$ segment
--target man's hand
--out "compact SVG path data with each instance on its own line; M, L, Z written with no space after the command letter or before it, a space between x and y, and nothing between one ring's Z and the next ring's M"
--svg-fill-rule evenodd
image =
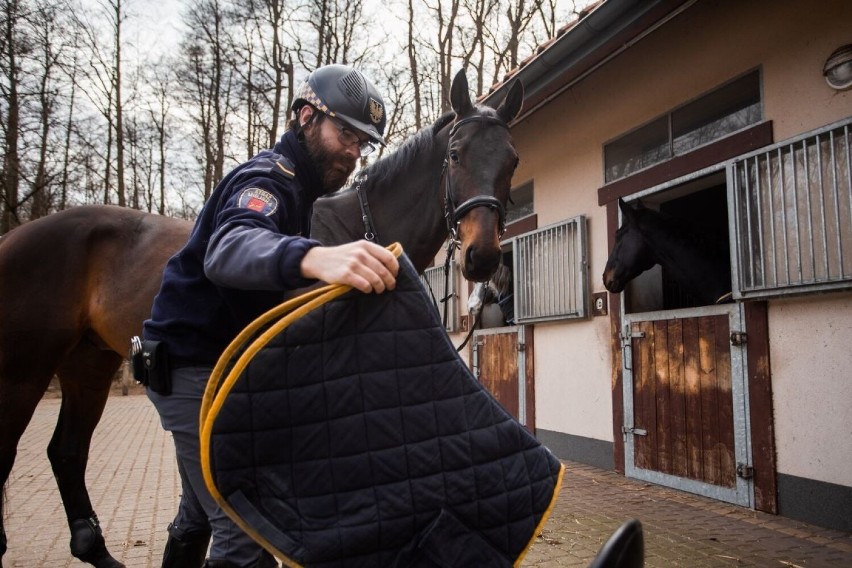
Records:
M365 293L374 292L379 293L394 289L399 268L398 260L390 251L376 244L363 240L332 247L317 246L310 249L304 257L301 264L302 277L318 279L330 284L346 284Z

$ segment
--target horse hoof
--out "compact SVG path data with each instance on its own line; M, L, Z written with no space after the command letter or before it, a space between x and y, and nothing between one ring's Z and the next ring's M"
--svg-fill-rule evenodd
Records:
M114 559L107 551L97 517L93 514L90 518L73 520L70 524L71 536L70 546L72 555L84 562L99 568L127 568L123 564Z

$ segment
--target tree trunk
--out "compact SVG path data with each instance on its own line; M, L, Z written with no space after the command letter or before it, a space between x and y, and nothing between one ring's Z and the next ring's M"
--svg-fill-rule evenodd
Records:
M20 175L20 160L18 148L20 121L20 111L18 93L18 78L17 47L15 31L15 26L18 16L18 0L7 0L5 7L6 16L5 41L8 88L6 136L6 144L3 163L3 201L2 218L0 218L0 234L4 234L19 224L18 207Z

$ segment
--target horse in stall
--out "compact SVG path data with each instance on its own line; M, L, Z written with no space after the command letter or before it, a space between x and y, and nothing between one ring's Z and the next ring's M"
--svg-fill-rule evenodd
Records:
M617 294L624 290L628 282L657 264L661 265L682 289L693 295L695 299L703 305L728 302L731 298L731 278L729 258L721 246L706 235L696 234L695 227L688 226L683 221L666 215L646 207L637 200L636 205L629 205L619 198L618 204L623 214L623 223L616 233L616 241L607 261L603 275L603 282L607 290Z
M57 375L63 392L59 419L47 451L61 495L71 533L71 553L83 561L101 568L124 566L109 554L85 484L85 473L92 434L102 414L113 377L128 352L131 337L141 332L143 319L147 318L167 260L186 242L193 225L189 222L111 206L79 206L26 224L7 234L0 247L0 484L5 485L11 471L19 441L52 377ZM460 70L451 85L452 110L407 140L400 149L363 170L367 178L356 187L315 202L313 237L332 245L365 237L364 218L369 232L378 231L382 243L401 242L419 273L429 265L448 235L461 250L463 276L472 280L487 280L500 263L500 242L512 177L518 159L507 124L518 114L523 101L523 86L516 80L497 109L472 103L465 74ZM0 500L0 568L7 546Z

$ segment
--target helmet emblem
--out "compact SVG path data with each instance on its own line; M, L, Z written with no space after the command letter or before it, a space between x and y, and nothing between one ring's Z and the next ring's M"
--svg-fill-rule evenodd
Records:
M383 106L380 102L375 99L371 97L369 100L369 112L371 120L374 124L380 123L383 117Z

